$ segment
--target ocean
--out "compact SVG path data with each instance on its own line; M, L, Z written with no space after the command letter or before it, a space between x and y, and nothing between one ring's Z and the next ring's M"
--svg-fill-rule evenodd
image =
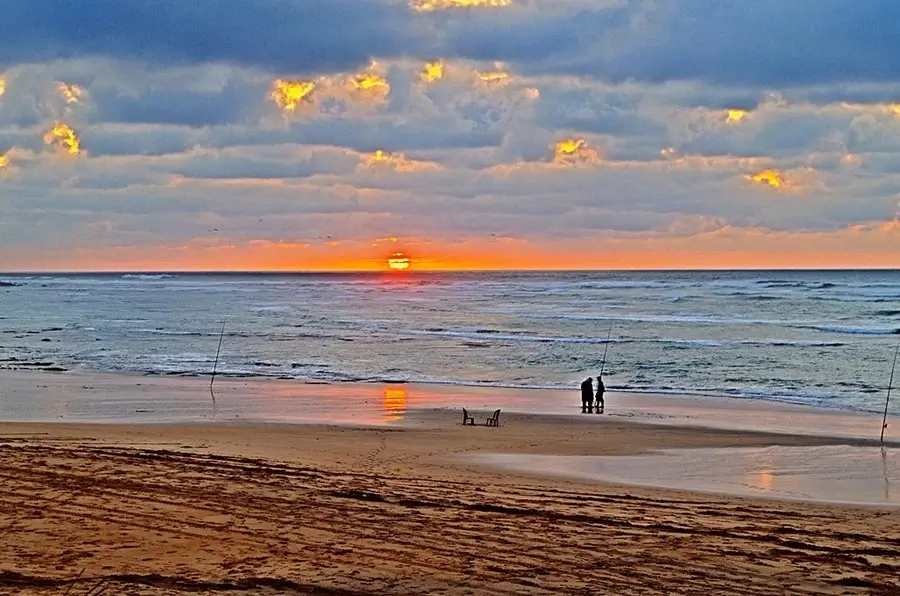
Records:
M336 273L0 274L0 369L123 371L159 375L210 375L225 322L217 373L225 376L285 378L318 382L409 382L501 387L576 390L581 379L603 372L607 388L613 391L706 395L748 400L765 400L864 412L882 412L900 326L900 270L858 271L434 272ZM900 414L900 394L890 411Z

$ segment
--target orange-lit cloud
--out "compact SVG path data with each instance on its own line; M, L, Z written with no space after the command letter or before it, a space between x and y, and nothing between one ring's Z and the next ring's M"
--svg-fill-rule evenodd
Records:
M590 147L584 139L567 138L556 142L552 147L554 152L552 163L571 165L581 163L595 163L601 161L601 156L597 149Z
M510 82L511 76L508 72L498 69L498 70L482 72L476 71L476 77L481 81L490 85L504 85Z
M6 81L4 77L0 76L0 96L1 98L4 94L6 89Z
M420 73L421 80L428 82L435 82L441 80L444 75L444 66L443 61L436 61L426 62Z
M818 172L811 168L797 168L786 172L771 168L767 168L743 177L752 183L767 186L773 189L795 193L815 189L822 190L826 188L822 181Z
M575 155L580 149L586 145L586 141L582 139L566 139L556 142L554 147L556 156Z
M75 84L69 84L62 82L57 82L57 90L67 105L68 104L76 104L80 102L81 98L84 93L84 89Z
M853 166L858 166L862 164L862 159L858 156L852 153L847 152L841 159L841 163L846 165Z
M287 112L294 112L297 106L303 102L310 100L310 96L317 86L313 81L291 80L286 80L278 79L273 84L270 96L277 105L283 110Z
M2 153L0 153L0 170L2 170L8 167L9 167L10 163L8 156Z
M732 124L736 124L742 122L747 118L748 114L745 110L739 109L728 109L726 117L726 123Z
M361 161L364 166L378 168L378 167L391 169L400 172L409 172L427 170L433 170L442 169L439 163L410 160L401 153L397 153L387 152L379 149L371 153L361 155Z
M354 76L351 82L356 89L364 91L372 90L385 93L388 93L390 89L388 82L382 76L372 73L364 73Z
M65 123L57 122L44 136L44 142L61 148L71 155L77 155L81 152L79 139L75 130Z
M772 188L778 189L785 186L785 179L782 173L774 169L765 169L753 174L745 175L745 179L757 184L766 185Z
M541 96L539 88L530 87L523 90L523 97L527 100L538 100Z
M411 0L409 6L414 10L420 12L430 12L448 10L474 8L499 7L507 7L512 5L512 0Z
M884 110L890 114L896 117L900 117L900 104L887 104L883 106Z

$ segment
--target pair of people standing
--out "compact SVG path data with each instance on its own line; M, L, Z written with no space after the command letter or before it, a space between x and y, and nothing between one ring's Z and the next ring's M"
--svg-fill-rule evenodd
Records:
M597 376L597 384L596 393L594 392L593 383L593 378L589 377L581 383L582 413L591 413L594 411L599 414L603 413L605 405L604 397L605 387L601 377ZM596 410L593 410L594 403L596 400Z

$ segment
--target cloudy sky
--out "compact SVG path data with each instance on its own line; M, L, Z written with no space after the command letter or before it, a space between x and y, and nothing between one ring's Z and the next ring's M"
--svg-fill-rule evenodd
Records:
M417 268L900 267L900 4L894 0L461 0L203 0L161 3L154 0L7 0L0 23L0 270L132 269L381 269L392 252L405 252Z

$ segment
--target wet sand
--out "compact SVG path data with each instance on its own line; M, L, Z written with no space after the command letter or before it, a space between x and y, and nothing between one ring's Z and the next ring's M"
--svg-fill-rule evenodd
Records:
M77 372L51 373L20 370L0 370L0 420L38 422L167 423L220 423L224 422L277 423L329 423L394 426L418 423L408 415L419 410L464 407L486 413L500 407L504 412L589 416L580 414L580 396L574 391L435 385L363 383L311 384L290 380L217 378L214 387L215 400L209 393L209 377L191 377ZM881 425L881 416L743 399L614 392L608 392L605 418L655 424L857 438L877 438ZM900 424L890 425L885 438L900 442Z
M789 594L900 594L900 512L896 508L856 507L740 497L625 485L480 464L472 456L495 454L542 456L637 456L664 449L860 446L859 440L632 422L611 416L501 415L501 428L462 427L456 410L406 410L402 420L380 426L228 422L177 424L0 423L0 594L85 594L98 583L109 594ZM487 411L477 407L479 422Z
M863 506L900 507L900 449L847 445L791 446L773 445L763 447L673 449L633 456L576 456L497 454L480 454L472 456L474 462L538 474L569 477L602 482L741 496Z

